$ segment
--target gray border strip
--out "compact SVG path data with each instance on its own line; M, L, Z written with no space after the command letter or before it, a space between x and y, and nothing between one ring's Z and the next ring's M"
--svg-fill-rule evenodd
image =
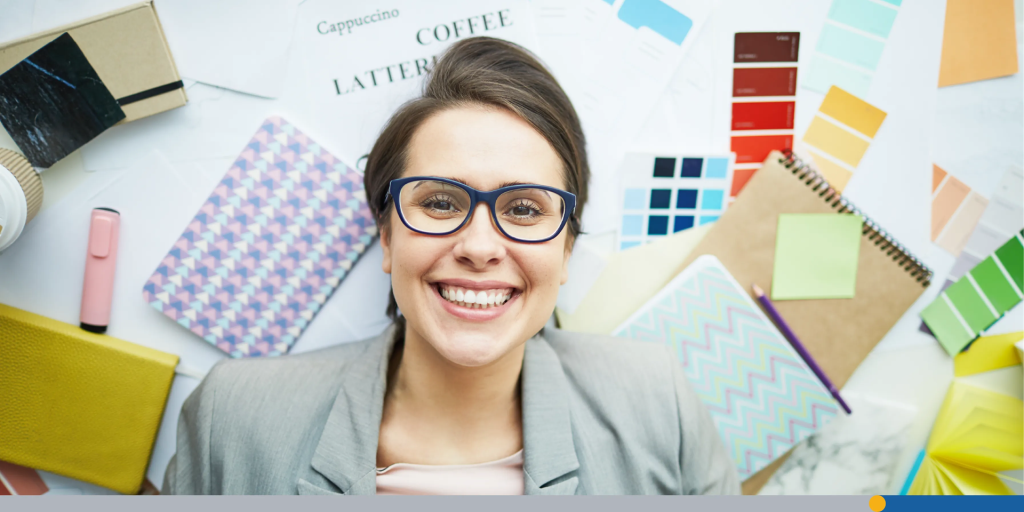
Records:
M583 510L590 512L637 510L648 512L712 511L719 512L872 512L868 505L869 496L740 496L732 497L710 496L667 497L655 496L553 497L444 497L308 496L296 497L274 496L238 496L222 497L178 496L156 497L134 496L56 496L46 497L12 496L0 498L0 508L6 512L43 511L109 512L122 510L135 512L144 508L145 512L197 512L206 510L222 512L227 508L249 512L278 512L290 510L338 512L340 506L347 510L361 510L407 512L452 512L460 510L475 512L523 512L525 505L532 512Z

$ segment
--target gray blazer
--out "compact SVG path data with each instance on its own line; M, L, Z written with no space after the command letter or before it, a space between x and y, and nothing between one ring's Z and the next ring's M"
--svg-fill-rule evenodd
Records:
M521 381L525 494L657 494L740 493L739 478L706 409L689 387L675 356L662 346L609 337L574 333L548 328L526 342ZM168 465L162 491L166 494L375 494L377 448L389 357L394 343L393 326L377 337L302 354L273 358L226 361L216 365L183 405L177 432L177 452Z

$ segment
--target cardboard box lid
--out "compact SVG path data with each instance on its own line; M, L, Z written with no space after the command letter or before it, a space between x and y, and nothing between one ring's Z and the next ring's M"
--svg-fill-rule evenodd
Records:
M0 45L0 73L6 71L64 32L69 32L113 96L119 100L164 86L170 90L141 100L122 105L126 118L121 122L129 122L185 105L187 97L183 88L170 86L181 81L151 0L42 32Z

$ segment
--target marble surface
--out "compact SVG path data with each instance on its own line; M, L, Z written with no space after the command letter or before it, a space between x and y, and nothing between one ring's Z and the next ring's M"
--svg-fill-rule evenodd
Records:
M898 462L908 443L911 425L918 410L893 402L888 402L862 395L847 394L844 396L854 413L835 420L794 449L791 455L760 493L765 495L820 494L837 494L870 495L886 493L891 485Z

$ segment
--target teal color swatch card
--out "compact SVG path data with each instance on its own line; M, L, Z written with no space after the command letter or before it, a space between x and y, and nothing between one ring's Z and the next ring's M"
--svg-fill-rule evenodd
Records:
M802 87L822 93L826 93L833 84L862 98L867 96L874 75L891 32L896 23L901 1L897 0L833 0L816 46L807 75L802 80Z

